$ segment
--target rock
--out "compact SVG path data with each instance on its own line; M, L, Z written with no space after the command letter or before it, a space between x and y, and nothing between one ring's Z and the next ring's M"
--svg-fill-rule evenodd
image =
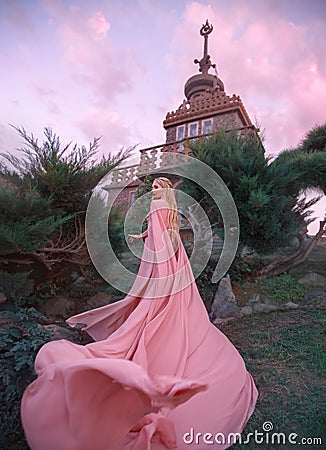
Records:
M248 302L248 304L254 307L254 305L259 304L273 305L277 305L275 302L268 297L264 297L260 295L262 294L257 293L253 293L251 297Z
M50 324L43 327L50 333L52 340L59 340L64 339L80 344L86 344L94 341L92 339L86 332L81 332L64 324L61 325L57 324Z
M60 296L52 297L49 299L39 308L41 312L47 316L56 317L65 317L69 315L71 310L71 303L68 297L62 295L58 295Z
M250 298L248 302L249 305L252 305L260 302L260 294L256 293L257 294L253 294Z
M217 326L218 326L231 322L236 319L238 318L236 317L220 318L218 317L214 319L213 324Z
M87 284L87 280L82 276L78 277L73 283L73 284L79 286L77 285Z
M214 296L220 298L218 299L222 299L225 301L232 302L230 303L236 304L236 299L234 293L233 293L231 284L230 275L227 275L227 276L223 278L220 280L216 296Z
M76 333L73 329L69 329L59 325L54 324L50 324L48 325L44 325L44 328L50 333L53 340L66 339L70 340L74 340L75 335Z
M244 246L240 254L241 259L242 258L245 258L249 256L249 257L257 255L257 254L254 250L247 246Z
M84 323L76 323L72 328L77 331L80 331L88 325Z
M253 312L253 308L250 306L245 306L240 309L241 314L246 315L244 316L248 315L251 315Z
M210 313L214 316L222 317L223 318L233 316L233 315L238 313L239 311L239 307L230 303L226 303L222 303L221 304L216 306L214 310Z
M314 287L322 287L326 288L326 277L323 276L317 273L311 272L306 275L298 280L299 283L302 284L308 284Z
M307 293L304 300L304 303L311 305L322 307L326 307L326 292L324 291L319 290L315 290Z
M229 274L226 277L222 278L220 282L212 304L210 316L213 321L218 317L221 318L235 317L240 316L240 309L237 305L235 295L233 293Z
M293 302L287 302L287 303L280 305L282 310L295 309L299 308L299 305Z
M277 303L276 303L268 297L263 297L265 298L262 298L261 302L265 304L272 305L277 305Z
M255 312L260 312L267 313L273 311L279 310L281 308L277 305L272 305L266 304L256 303L253 305L252 306Z
M97 293L99 294L94 295L87 300L86 303L88 308L86 309L94 309L103 306L107 305L112 302L112 297L109 295L105 293Z

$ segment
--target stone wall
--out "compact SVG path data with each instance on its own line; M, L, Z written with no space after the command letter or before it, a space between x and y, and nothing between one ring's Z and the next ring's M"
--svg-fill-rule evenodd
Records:
M244 125L238 110L236 108L235 110L217 114L218 115L212 115L204 119L198 119L198 135L202 134L202 120L213 119L212 128L212 133L216 132L221 129L225 129L229 131L236 129L240 129L244 127ZM175 125L168 128L166 134L166 143L171 143L176 141L177 137L177 127L180 125ZM188 128L189 123L185 123L185 135L187 139L189 133ZM196 122L195 118L192 122Z
M241 120L237 111L234 111L230 112L214 116L213 119L213 127L212 131L215 132L219 130L224 128L228 130L232 130L235 129L240 128L244 125L243 124Z
M136 191L137 187L142 183L139 179L139 181L125 187L119 194L117 198L114 203L115 206L120 206L126 211L127 211L131 204L130 197L131 193Z

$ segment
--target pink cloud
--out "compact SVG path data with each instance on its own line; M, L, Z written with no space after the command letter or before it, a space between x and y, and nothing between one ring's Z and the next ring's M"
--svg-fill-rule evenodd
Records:
M93 16L88 19L88 22L91 28L93 29L97 36L101 38L105 38L110 28L110 24L106 19L103 13L101 12L96 12Z
M109 35L110 24L104 13L99 11L89 13L77 7L70 7L61 18L58 33L62 43L63 53L63 60L71 74L72 79L77 83L90 90L96 102L105 103L114 101L116 96L133 88L133 80L129 68L133 63L133 55L130 50L122 51L117 51L114 47Z
M116 43L111 36L111 27L109 15L105 10L93 9L90 4L82 8L75 5L70 7L62 2L55 2L47 0L43 5L53 18L51 25L58 37L61 45L62 54L61 58L63 70L68 73L74 87L81 90L83 103L80 103L80 118L76 119L74 123L87 139L103 135L102 147L106 147L107 151L120 150L121 145L131 145L131 130L125 123L114 111L118 110L117 103L121 95L130 93L134 87L134 73L143 73L147 71L139 62L130 47L122 51L116 47Z
M90 141L95 137L101 137L100 146L101 144L101 149L100 154L107 154L108 152L117 153L122 147L126 148L132 145L132 134L131 130L124 122L119 113L106 107L106 108L89 107L84 111L82 113L80 119L76 120L75 123L82 131L86 139Z

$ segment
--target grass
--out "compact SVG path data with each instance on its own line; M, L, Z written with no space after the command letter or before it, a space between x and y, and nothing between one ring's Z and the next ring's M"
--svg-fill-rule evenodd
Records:
M296 303L304 301L305 294L309 288L305 285L298 283L298 277L285 273L278 276L265 279L259 282L258 287L261 289L263 293L267 294L270 299L276 303L285 303L290 301Z
M326 437L325 432L326 416L325 387L326 351L325 336L325 311L319 310L294 310L296 311L277 312L244 318L240 321L227 324L220 328L222 332L228 336L245 360L248 369L255 381L259 394L255 410L242 435L244 437L251 432L263 432L263 423L268 421L273 423L273 430L269 434L271 439L272 432L283 433L287 436L291 433L297 433L297 443L303 437L321 437L324 445L308 445L309 449L318 448L325 448ZM266 437L267 433L263 433L265 442L259 444L253 440L247 444L233 444L232 449L279 449L297 448L297 446L289 443L282 445L266 443Z
M246 281L238 282L232 282L232 287L239 306L245 306L249 298L254 294L260 294L263 298L267 297L273 302L281 304L289 301L300 304L304 303L304 299L307 292L315 290L323 290L320 288L316 288L308 284L301 284L297 281L309 273L315 273L326 277L326 242L319 242L315 248L304 263L292 269L287 273L282 274L278 276L271 276L258 282L250 282ZM275 253L274 258L279 258L283 255L280 250L278 253ZM269 260L273 258L269 257Z

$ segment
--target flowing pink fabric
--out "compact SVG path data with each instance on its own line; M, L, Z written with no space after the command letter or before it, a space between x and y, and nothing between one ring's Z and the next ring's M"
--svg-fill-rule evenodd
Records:
M179 248L175 253L167 231L168 206L163 200L153 200L148 218L148 232L137 277L128 295L121 301L71 317L66 321L72 326L78 323L87 324L85 330L97 341L81 347L64 339L44 344L36 357L35 368L38 377L25 391L21 404L22 421L27 440L32 450L143 450L227 448L234 442L227 442L228 433L241 433L255 407L258 392L241 356L226 336L211 323L197 288L188 258L179 235ZM225 436L224 444L220 432Z

